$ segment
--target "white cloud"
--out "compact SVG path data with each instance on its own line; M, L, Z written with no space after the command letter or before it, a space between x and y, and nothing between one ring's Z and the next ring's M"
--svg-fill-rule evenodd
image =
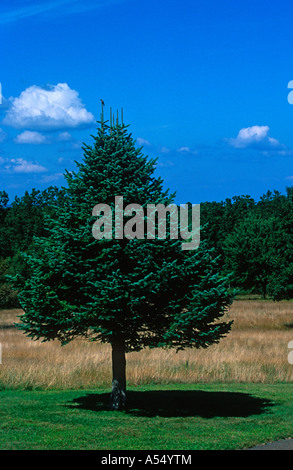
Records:
M164 146L160 149L161 153L166 154L167 154L171 151L170 148L169 148L165 146Z
M60 83L58 84L49 86L45 88L34 85L22 91L19 97L10 99L11 105L3 121L4 124L17 128L47 129L49 130L82 127L90 125L94 122L94 116L86 110L80 99L77 91L70 88L67 83Z
M255 147L262 149L266 149L279 148L283 147L278 140L269 136L269 126L260 126L256 125L249 127L240 129L240 130L236 138L227 139L230 145L236 148L240 148Z
M38 163L30 162L21 158L16 158L18 159L11 159L9 164L7 164L5 168L10 172L17 173L42 173L47 171L47 169Z
M149 146L151 145L149 141L143 138L139 137L136 140L139 146Z
M159 167L169 167L174 166L174 163L170 160L163 162L158 162L157 165Z
M42 144L47 142L47 141L46 137L42 134L38 132L30 131L25 131L20 134L14 139L15 142L21 144Z
M47 183L49 183L57 180L63 177L64 176L63 173L55 173L51 175L44 175L42 178L42 182Z
M178 152L183 153L187 153L195 154L199 153L195 150L190 149L190 147L184 146L183 146L179 148L178 151Z
M66 132L63 132L59 133L58 140L61 141L68 141L72 139L72 137L70 133L65 131Z
M72 143L72 149L78 149L80 150L82 146L82 141L76 141Z
M9 1L2 0L4 5L1 5L2 9L0 20L0 24L9 23L31 17L42 15L55 15L78 14L96 9L101 7L119 3L124 0L87 0L86 2L81 0L45 0L32 2L31 0Z

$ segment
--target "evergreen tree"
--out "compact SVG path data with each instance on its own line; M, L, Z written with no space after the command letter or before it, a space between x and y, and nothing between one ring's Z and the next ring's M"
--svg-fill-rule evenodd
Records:
M24 311L19 326L26 334L35 339L51 340L58 339L63 345L78 336L111 344L113 375L111 409L123 409L126 404L126 353L148 347L175 348L179 350L188 347L204 348L218 341L230 331L231 322L218 321L232 301L232 297L227 290L227 279L220 274L217 260L203 244L193 251L182 250L182 243L179 239L115 238L121 227L113 227L113 239L102 238L98 240L93 236L93 225L98 219L93 215L93 208L98 204L106 204L115 211L115 196L122 196L124 204L139 203L144 209L148 203L168 205L174 200L174 195L163 189L163 180L154 175L156 161L142 154L142 148L138 148L122 118L120 123L110 115L110 123L104 120L102 106L102 115L93 145L83 145L84 157L82 162L76 162L77 172L66 172L67 186L62 206L58 208L58 216L48 218L46 228L48 235L38 240L36 253L26 256L32 276L18 284L22 286L19 298Z

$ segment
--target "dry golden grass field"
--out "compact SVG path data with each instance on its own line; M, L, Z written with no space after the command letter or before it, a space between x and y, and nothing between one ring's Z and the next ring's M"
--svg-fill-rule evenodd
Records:
M277 302L257 300L235 300L231 308L226 314L226 318L235 320L231 332L217 344L205 350L190 349L176 353L172 350L156 349L127 354L127 380L129 385L153 383L182 383L235 382L266 383L293 382L293 365L288 363L288 344L293 338L293 302ZM1 310L0 315L0 342L2 346L2 363L0 367L0 388L21 389L89 389L109 386L111 382L111 353L110 346L78 339L63 347L57 342L32 341L13 326L22 310Z

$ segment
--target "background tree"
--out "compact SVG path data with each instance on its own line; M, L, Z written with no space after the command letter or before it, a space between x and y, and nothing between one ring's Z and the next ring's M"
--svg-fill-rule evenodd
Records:
M239 212L239 217L230 233L226 234L223 242L224 260L225 269L231 273L231 284L247 292L260 292L264 299L269 296L276 300L288 299L293 297L293 283L292 279L293 267L293 221L292 188L287 188L285 196L277 191L269 191L261 197L258 203L250 207L242 218Z
M266 298L268 284L273 271L272 254L273 248L270 237L272 228L274 224L274 219L263 219L254 215L247 216L242 222L241 221L231 234L227 236L224 242L224 248L226 259L226 266L232 270L233 274L233 283L245 289L260 288L263 298Z
M56 187L52 186L42 191L33 188L31 192L26 191L22 197L16 196L12 203L8 205L9 200L8 195L5 191L0 191L0 308L6 308L19 307L17 296L9 281L9 276L19 273L26 278L30 276L27 265L23 259L22 253L27 253L31 250L34 243L34 237L39 236L44 236L46 232L44 222L46 215L51 214L55 207L59 205L62 198L62 191Z
M114 210L116 196L123 196L125 204L136 203L144 207L149 203L167 205L173 201L174 195L163 189L163 179L154 176L156 160L150 159L142 154L122 120L114 122L111 112L110 125L101 118L93 146L84 145L84 160L80 163L76 162L78 172L66 172L67 186L62 204L46 223L46 237L40 237L35 244L35 251L26 256L31 275L28 279L19 279L21 288L19 299L24 310L19 327L27 334L36 339L50 340L57 339L65 344L77 336L109 343L112 347L112 365L113 373L111 405L113 409L123 409L126 403L126 353L148 347L157 347L182 349L188 347L204 348L218 341L231 330L231 322L218 321L233 300L227 289L227 281L219 270L218 259L211 256L211 251L203 244L195 251L184 251L181 247L181 240L154 240L131 238L116 239L113 226L113 238L97 240L93 237L92 228L96 218L92 216L93 207L99 203L107 204Z
M269 286L269 292L273 299L278 301L284 299L288 300L293 298L293 187L289 188L286 188L286 195L282 195L275 191L273 196L274 212L276 220L276 223L273 229L275 243L274 244L274 251L273 255L275 260L275 266L272 281Z
M0 191L0 227L3 224L8 210L8 207L9 197L6 191Z
M210 247L214 248L215 256L220 256L221 264L224 268L225 262L224 242L234 229L237 224L254 211L255 207L255 200L246 194L241 196L235 196L231 199L226 197L225 201L218 202L214 201L201 203L201 220L202 224L201 239L206 240Z
M51 213L62 198L62 191L55 187L52 186L42 191L33 188L31 192L26 191L22 197L16 196L10 206L6 209L4 218L0 227L0 252L2 257L12 257L20 251L28 251L33 241L35 236L40 236L45 234L45 230L44 219L46 215ZM0 194L0 215L1 213L1 192Z

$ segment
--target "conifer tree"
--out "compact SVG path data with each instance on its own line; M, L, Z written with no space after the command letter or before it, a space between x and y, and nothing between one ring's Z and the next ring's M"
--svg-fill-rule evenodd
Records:
M230 331L231 322L218 321L233 300L227 289L227 280L219 271L218 261L202 243L197 250L183 251L180 239L117 238L114 225L112 239L102 238L98 240L93 236L93 225L97 219L93 214L93 208L98 204L108 204L115 212L115 196L122 196L124 204L136 203L145 208L148 203L168 205L173 202L175 195L163 189L163 180L155 175L156 160L144 156L122 120L110 113L110 122L104 120L102 104L102 114L93 144L83 146L84 156L82 162L76 162L77 171L65 173L67 184L62 204L58 209L58 216L48 218L46 222L47 236L36 240L36 253L27 255L27 262L30 267L31 278L20 281L21 291L18 298L24 311L18 326L30 337L47 341L57 339L64 345L77 336L112 344L112 369L113 373L111 407L116 410L126 408L126 353L148 347L175 348L179 350L189 347L204 348L218 341Z

